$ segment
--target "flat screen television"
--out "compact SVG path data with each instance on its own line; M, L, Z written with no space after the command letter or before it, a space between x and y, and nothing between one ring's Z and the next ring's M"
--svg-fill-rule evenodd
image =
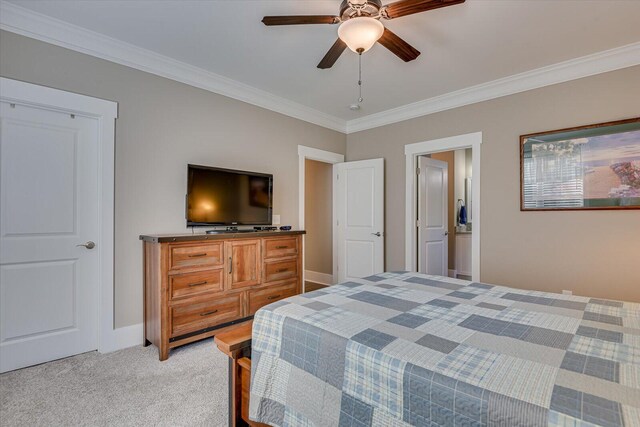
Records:
M187 226L246 225L272 225L272 187L273 175L267 174L194 165L188 164L188 180L186 202L186 212Z

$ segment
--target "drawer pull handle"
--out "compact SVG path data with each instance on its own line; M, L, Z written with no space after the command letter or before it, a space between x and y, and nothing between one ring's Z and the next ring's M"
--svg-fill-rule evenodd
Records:
M274 248L279 249L286 249L289 247L286 245L279 245L281 246L277 246Z
M199 316L208 316L214 314L218 312L217 308L216 310L211 311L199 314L201 315Z
M207 281L202 281L200 282L188 284L189 287L200 286L200 285L204 285L208 283Z
M268 297L267 299L270 300L274 300L278 298L280 298L281 295L277 294L279 295L273 295Z
M187 256L191 258L199 257L203 257L207 255L206 253L200 253L198 254L191 254Z
M288 268L281 268L275 271L278 273L280 273L285 272L289 270Z
M232 257L229 257L229 274L232 274L233 265L232 261Z

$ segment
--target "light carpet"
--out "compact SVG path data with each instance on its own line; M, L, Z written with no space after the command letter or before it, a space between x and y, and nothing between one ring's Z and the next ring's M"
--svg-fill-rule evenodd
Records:
M130 348L107 354L92 352L0 375L0 422L2 426L190 426L228 426L228 386L227 357L215 347L212 338L173 350L168 360L160 363L156 346Z

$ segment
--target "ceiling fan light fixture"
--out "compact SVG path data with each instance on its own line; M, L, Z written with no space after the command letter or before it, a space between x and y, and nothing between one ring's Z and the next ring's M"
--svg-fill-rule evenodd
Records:
M342 23L338 29L338 36L353 52L360 53L368 51L380 38L384 31L384 26L379 20L369 17L355 17Z

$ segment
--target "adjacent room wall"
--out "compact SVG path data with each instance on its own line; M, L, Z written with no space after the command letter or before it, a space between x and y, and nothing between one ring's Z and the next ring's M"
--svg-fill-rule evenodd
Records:
M467 221L469 223L471 206L470 207L466 192L467 179L472 177L471 170L472 172L472 156L471 158L472 148L467 149L455 150L454 154L455 164L455 210L453 215L455 224L457 225L458 218L458 211L459 207L458 200L462 199L464 201L467 213Z
M579 295L640 301L640 210L610 211L519 212L519 135L640 116L640 66L636 66L454 109L349 135L347 139L347 157L348 161L384 157L386 170L386 270L404 270L405 162L404 145L412 143L480 131L484 134L481 155L481 277L483 281L521 288L557 292L568 289Z
M332 207L333 209L332 193L333 165L328 163L305 159L305 229L307 233L305 237L305 270L329 275L333 275Z
M0 32L0 76L115 101L119 103L119 118L116 122L115 203L115 327L121 327L142 322L142 246L137 237L141 234L186 232L184 196L185 196L187 164L192 163L263 172L274 174L274 214L281 214L281 223L296 226L298 217L298 159L297 148L299 144L339 153L345 153L345 135L245 103L127 67L7 32Z
M454 192L454 202L455 204L453 214L453 220L455 225L457 225L458 215L458 199L466 200L465 195L465 179L467 174L466 161L466 150L455 150L454 153L455 173L454 184L455 189Z

